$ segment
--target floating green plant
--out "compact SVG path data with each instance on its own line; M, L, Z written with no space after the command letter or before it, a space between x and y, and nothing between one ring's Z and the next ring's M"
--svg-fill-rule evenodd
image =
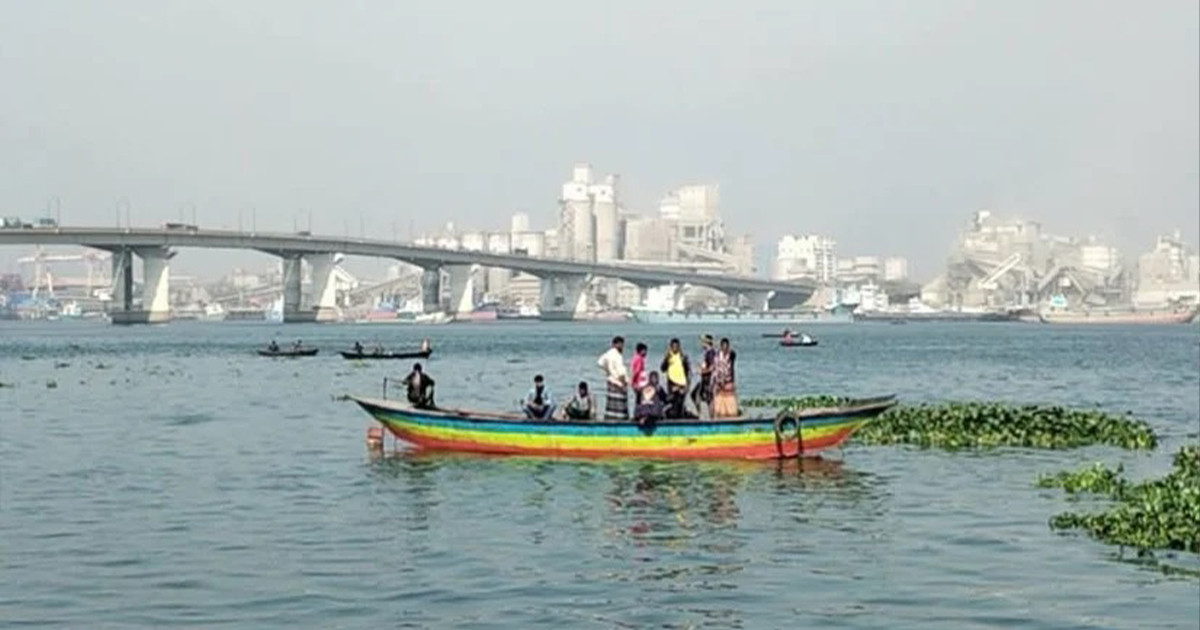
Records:
M990 402L950 402L934 404L901 405L889 410L860 429L852 439L865 444L908 444L949 449L969 448L1018 447L1061 449L1103 444L1132 449L1153 449L1157 444L1157 436L1146 422L1125 416L1096 411L1044 405L1012 405ZM753 398L742 401L746 407L767 407L793 411L809 408L835 406L852 402L849 398L824 395L784 398Z
M1086 492L1105 496L1117 502L1107 510L1095 513L1064 512L1051 518L1050 525L1054 530L1079 529L1104 542L1135 548L1143 552L1158 549L1182 550L1195 553L1200 552L1200 446L1183 447L1174 457L1172 470L1163 477L1134 484L1123 477L1121 468L1110 469L1098 464L1073 472L1065 472L1039 478L1037 484L1042 487L1060 487L1072 494Z

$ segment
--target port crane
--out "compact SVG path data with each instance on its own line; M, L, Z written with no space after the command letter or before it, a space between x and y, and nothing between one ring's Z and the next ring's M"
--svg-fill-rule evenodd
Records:
M95 288L107 287L111 281L103 270L110 258L110 254L89 249L80 254L49 254L39 245L32 256L18 258L17 263L23 265L33 265L34 269L31 293L35 298L44 287L49 296L53 296L56 277L50 270L51 265L66 263L82 263L85 268L85 279L57 276L58 286L85 286L89 297Z

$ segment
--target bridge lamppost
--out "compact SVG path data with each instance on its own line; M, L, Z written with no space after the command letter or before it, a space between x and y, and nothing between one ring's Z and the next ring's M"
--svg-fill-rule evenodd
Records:
M57 195L51 195L47 201L47 218L50 214L50 209L53 204L56 225L61 226L61 198Z
M116 212L117 224L118 229L121 225L121 212L122 206L125 210L126 228L130 228L131 224L130 215L131 205L127 197L124 196L117 199L114 204L114 208Z

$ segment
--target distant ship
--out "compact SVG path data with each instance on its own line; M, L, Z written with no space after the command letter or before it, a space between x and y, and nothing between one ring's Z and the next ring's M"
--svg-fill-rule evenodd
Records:
M265 321L267 318L267 311L261 308L249 307L233 307L226 310L224 316L224 321Z
M537 306L527 305L521 305L516 307L512 307L502 308L497 311L497 318L503 320L536 320L540 318L540 310Z
M881 309L866 310L858 309L855 313L857 320L868 322L996 322L1015 321L1016 315L1007 311L992 311L981 309L962 309L956 310L931 308L914 297L904 306L896 305Z
M633 319L638 323L659 324L685 324L690 323L735 324L805 325L820 324L847 324L855 321L851 308L844 306L837 306L825 309L805 311L791 310L746 311L731 309L726 310L684 311L636 307L632 308Z
M1196 306L1182 308L1163 307L1158 309L1138 309L1133 307L1084 309L1080 310L1063 310L1053 309L1042 311L1037 315L1042 323L1057 324L1188 324L1196 318L1198 310Z

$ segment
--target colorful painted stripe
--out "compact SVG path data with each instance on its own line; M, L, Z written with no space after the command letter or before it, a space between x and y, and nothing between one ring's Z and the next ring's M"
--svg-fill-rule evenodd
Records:
M786 428L782 441L776 439L773 419L690 422L663 422L647 429L628 422L573 423L569 422L540 422L414 410L393 402L354 398L362 407L398 438L424 449L476 452L591 457L620 456L677 458L746 458L755 459L787 457L816 452L842 443L860 426L892 405L894 401L832 411L826 414L802 419L800 445L796 441L794 425Z

